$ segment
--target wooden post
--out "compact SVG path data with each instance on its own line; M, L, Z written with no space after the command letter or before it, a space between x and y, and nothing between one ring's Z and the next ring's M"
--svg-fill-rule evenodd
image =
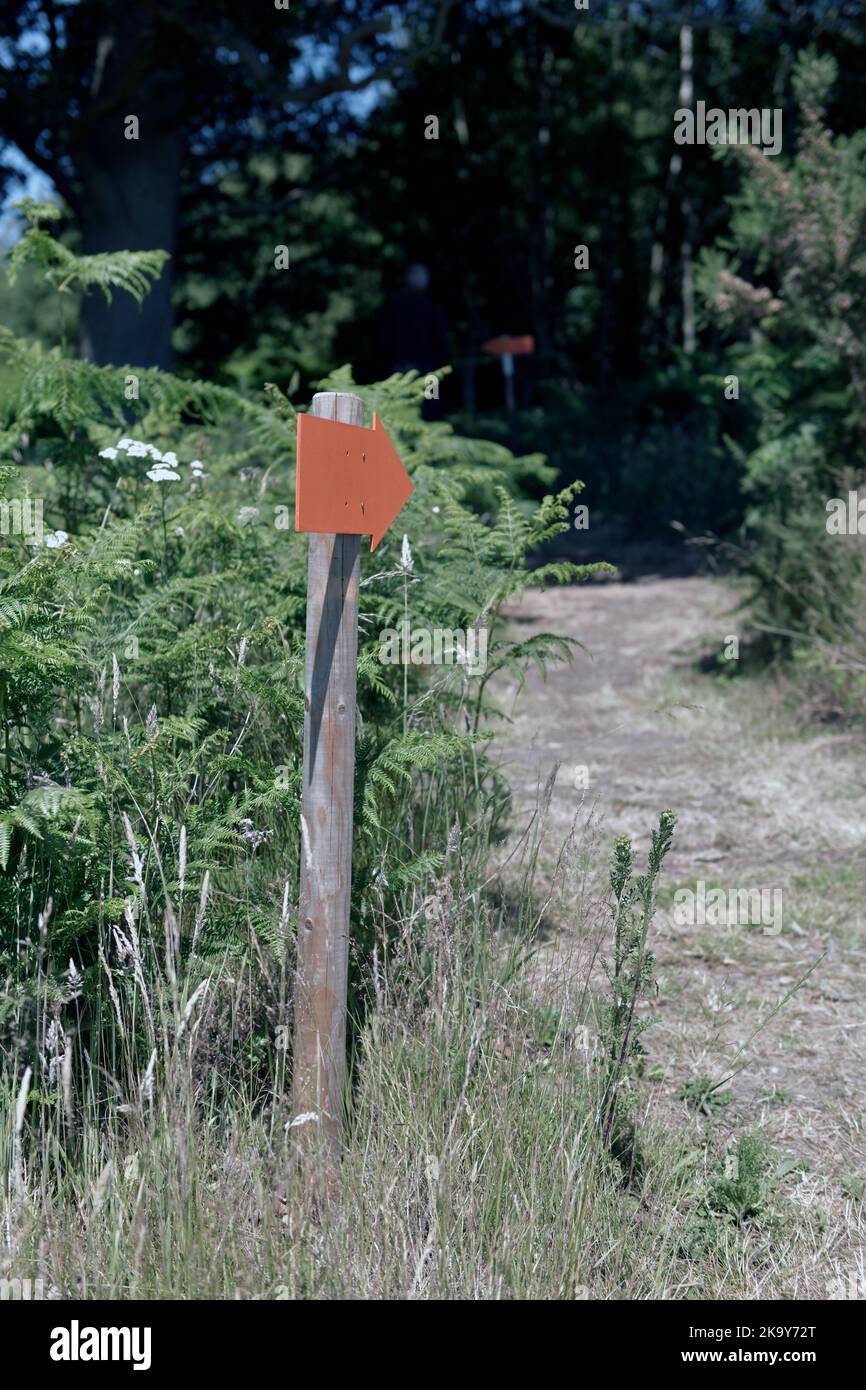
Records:
M354 534L309 534L306 635L301 857L293 1069L293 1117L302 1121L294 1130L304 1150L322 1145L328 1156L337 1157L341 1146L346 1086L346 1025L353 818L360 536ZM356 394L327 392L313 396L312 415L356 426L363 425L363 403Z

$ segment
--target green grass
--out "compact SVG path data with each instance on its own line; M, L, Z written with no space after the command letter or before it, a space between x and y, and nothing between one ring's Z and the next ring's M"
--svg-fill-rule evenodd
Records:
M862 939L861 901L865 865L849 858L844 861L814 863L807 872L794 876L791 885L791 916L803 930L830 932L845 944L857 945Z

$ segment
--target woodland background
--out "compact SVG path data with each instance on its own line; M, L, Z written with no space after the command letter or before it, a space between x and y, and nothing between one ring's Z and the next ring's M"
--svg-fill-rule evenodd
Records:
M673 113L680 104L782 108L785 159L803 127L793 78L798 55L810 47L836 68L827 96L827 126L843 137L862 129L863 7L858 3L722 0L711 3L593 3L585 13L568 4L500 3L293 3L286 9L177 2L116 7L87 0L75 5L3 4L0 114L8 170L25 157L52 182L73 213L74 244L85 253L144 248L167 250L172 259L141 311L123 295L110 308L89 296L81 325L82 344L96 361L161 366L254 392L266 378L307 398L313 382L346 361L361 381L381 378L389 368L380 344L381 314L412 260L429 264L434 295L448 317L454 374L442 384L444 406L458 422L474 406L489 433L506 438L500 371L480 345L495 333L533 333L537 354L518 363L519 416L507 436L528 448L539 439L564 480L582 476L598 509L645 530L679 522L721 533L743 520L742 461L772 406L755 377L737 402L725 401L718 382L730 365L731 329L706 309L707 255L720 247L777 292L787 251L765 206L760 237L732 230L743 177L738 160L713 148L672 145ZM13 310L18 324L39 325L39 309L24 287ZM680 100L685 37L691 49L692 98ZM137 113L143 138L125 140L122 116ZM590 247L590 271L575 272L573 247ZM291 270L274 270L276 244L290 248ZM439 140L424 138L429 114L439 118ZM480 358L470 396L465 362Z

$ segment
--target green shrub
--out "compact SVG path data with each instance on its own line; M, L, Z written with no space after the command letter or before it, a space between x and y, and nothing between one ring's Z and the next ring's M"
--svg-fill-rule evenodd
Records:
M96 366L0 329L0 358L16 366L0 401L0 436L14 463L0 474L7 503L42 503L43 543L10 529L0 551L0 969L33 999L17 1011L18 1065L34 1060L34 1034L50 979L55 1013L97 1036L116 1025L104 966L112 966L114 987L137 995L143 954L154 952L169 988L178 960L255 956L282 979L296 915L307 541L291 529L296 416L293 405L273 386L254 402L232 391L150 370ZM486 688L493 673L568 658L570 644L550 634L513 641L497 623L500 606L527 586L579 578L589 571L561 563L527 571L528 552L567 525L569 503L579 484L534 506L519 502L517 477L547 477L541 456L518 459L502 446L457 436L448 425L421 421L421 387L413 372L359 391L379 413L413 479L415 491L393 531L362 567L352 936L363 953L375 939L373 921L419 901L440 866L453 826L469 827L478 847L502 823L508 790L486 755ZM34 265L59 292L144 292L161 259L155 252L76 258L39 227L55 210L26 204L28 228L11 255L11 271ZM413 627L489 630L486 670L383 665L379 636L406 617ZM347 367L321 385L354 390ZM248 1026L266 1026L254 1006Z
M807 650L823 669L862 672L864 639L862 608L864 553L862 538L827 534L828 502L854 491L864 481L862 442L866 421L866 260L862 251L866 227L866 130L847 138L833 135L824 122L824 107L836 74L835 62L808 50L797 58L793 85L801 107L794 155L769 159L754 147L738 147L719 156L742 161L742 189L733 201L731 242L703 254L699 276L709 311L728 338L724 370L739 376L741 401L757 415L757 429L743 461L749 543L747 564L755 622L774 636L778 649Z

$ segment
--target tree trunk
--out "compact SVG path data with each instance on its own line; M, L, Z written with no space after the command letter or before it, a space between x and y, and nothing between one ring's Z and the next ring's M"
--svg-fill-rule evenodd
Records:
M173 255L175 249L182 140L178 134L170 134L119 150L115 162L78 161L83 191L80 206L76 209L82 231L83 252L90 254L123 250L162 249ZM84 356L99 364L132 365L172 369L172 324L171 294L173 267L170 260L140 306L127 292L114 291L109 305L100 291L91 291L82 306L81 347Z
M681 247L682 277L682 335L684 352L688 357L694 353L696 344L693 252L695 231L692 204L685 178L682 189L681 206L683 229ZM693 96L693 37L691 25L685 24L680 28L680 77L679 108L691 108Z
M176 43L173 62L152 63L152 50L159 38L138 6L120 7L112 15L112 30L101 37L97 46L89 103L85 105L72 152L79 189L74 208L82 231L83 251L87 254L125 250L160 249L175 254L181 166L185 142L183 95L190 74ZM171 261L139 307L128 293L115 291L108 305L100 291L91 291L82 308L81 347L85 356L100 364L154 366L170 370L172 363Z
M643 332L644 341L649 345L655 344L657 327L663 300L665 260L664 238L668 217L670 200L683 172L684 158L679 149L674 149L670 157L666 180L659 199L655 222L650 264L650 278ZM687 355L693 354L695 347L694 272L693 261L694 218L691 200L684 186L679 197L683 228L680 250L682 274L681 292L683 348ZM679 33L679 59L680 81L678 99L679 109L691 107L693 95L693 32L690 24L682 24Z
M530 61L534 82L534 105L530 154L530 187L531 191L528 233L528 265L532 328L539 358L549 367L554 343L549 252L552 217L549 195L550 93L550 85L554 68L554 53L550 44L539 39L538 26L534 25L529 30ZM516 326L507 331L517 331Z

